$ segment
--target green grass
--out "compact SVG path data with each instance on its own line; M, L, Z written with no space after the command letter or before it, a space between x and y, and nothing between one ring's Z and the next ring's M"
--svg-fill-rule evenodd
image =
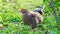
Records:
M44 19L42 23L41 23L39 27L36 28L36 31L32 30L30 26L24 25L23 21L22 20L22 14L20 13L20 9L23 8L27 9L28 10L33 10L38 7L42 5L40 4L43 4L43 0L14 0L10 1L6 0L0 0L0 22L2 25L3 26L0 25L0 28L3 28L0 30L0 34L47 34L45 33L50 34L58 34L58 31L56 27L56 23L54 17L52 13L52 11L50 7L49 5L48 7L48 3L43 5L45 6L43 17L44 17ZM57 12L58 18L60 19L60 15L59 17L60 12ZM59 13L59 14L58 15L58 13ZM60 27L60 24L59 25ZM59 29L59 31L60 31L60 30ZM59 20L59 21L60 21L60 20Z

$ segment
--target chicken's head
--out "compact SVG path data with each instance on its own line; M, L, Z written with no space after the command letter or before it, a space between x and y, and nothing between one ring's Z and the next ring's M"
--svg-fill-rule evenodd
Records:
M26 9L22 8L21 11L23 15L24 13L28 12Z

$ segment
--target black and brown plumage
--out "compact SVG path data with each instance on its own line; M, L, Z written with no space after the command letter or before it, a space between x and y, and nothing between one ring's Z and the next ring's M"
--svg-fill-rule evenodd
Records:
M33 11L29 11L26 9L22 8L21 11L22 15L22 19L25 24L31 26L33 30L35 27L36 27L43 21L42 10L41 8L37 9L36 9ZM39 11L39 9L40 9L40 10Z

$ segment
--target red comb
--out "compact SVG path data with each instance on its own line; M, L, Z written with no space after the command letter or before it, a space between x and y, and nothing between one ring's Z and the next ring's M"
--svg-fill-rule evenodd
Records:
M25 13L25 9L23 7L21 10L22 13Z

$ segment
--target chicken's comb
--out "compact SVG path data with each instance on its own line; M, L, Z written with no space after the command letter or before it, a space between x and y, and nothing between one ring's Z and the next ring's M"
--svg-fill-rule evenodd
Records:
M22 8L21 11L23 14L28 12L26 9Z
M22 8L21 7L21 12L23 12L27 9Z

